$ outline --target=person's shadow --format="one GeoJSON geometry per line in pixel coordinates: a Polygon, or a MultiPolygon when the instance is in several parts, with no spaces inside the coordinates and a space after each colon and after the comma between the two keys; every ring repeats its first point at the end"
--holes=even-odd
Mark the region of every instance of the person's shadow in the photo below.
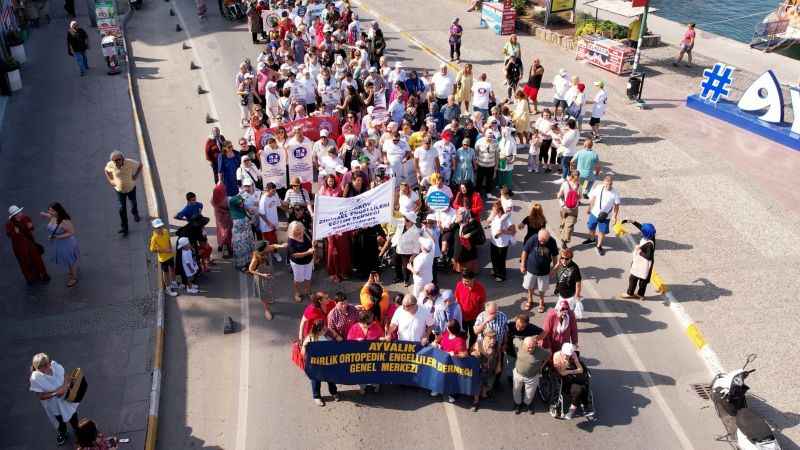
{"type": "Polygon", "coordinates": [[[731,290],[719,287],[707,278],[698,278],[690,284],[685,284],[669,285],[669,287],[675,297],[682,302],[695,301],[701,301],[701,302],[718,300],[722,297],[730,297],[733,293],[731,290]]]}

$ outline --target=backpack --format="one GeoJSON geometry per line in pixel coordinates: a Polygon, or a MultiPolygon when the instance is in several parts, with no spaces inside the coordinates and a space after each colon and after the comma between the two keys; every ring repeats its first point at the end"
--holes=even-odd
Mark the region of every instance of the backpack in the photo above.
{"type": "Polygon", "coordinates": [[[566,208],[572,209],[578,207],[580,198],[577,189],[572,189],[567,183],[568,187],[568,191],[565,197],[564,204],[566,208]]]}

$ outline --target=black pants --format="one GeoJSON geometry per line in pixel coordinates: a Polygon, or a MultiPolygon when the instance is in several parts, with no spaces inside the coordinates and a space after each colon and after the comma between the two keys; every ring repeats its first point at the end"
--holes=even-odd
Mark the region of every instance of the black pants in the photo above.
{"type": "Polygon", "coordinates": [[[219,182],[219,173],[218,168],[216,163],[210,163],[210,165],[213,175],[213,177],[215,185],[219,182]]]}
{"type": "Polygon", "coordinates": [[[555,164],[556,160],[557,152],[555,148],[552,148],[552,139],[543,139],[540,145],[539,162],[543,164],[555,164]]]}
{"type": "MultiPolygon", "coordinates": [[[[58,433],[64,435],[67,431],[67,427],[64,421],[62,416],[56,415],[55,417],[58,423],[58,433]]],[[[73,429],[73,431],[77,433],[78,427],[78,421],[77,412],[69,418],[69,422],[73,429]]]]}
{"type": "Polygon", "coordinates": [[[136,199],[136,188],[134,187],[130,192],[126,193],[116,192],[119,206],[119,213],[121,224],[121,229],[127,231],[128,229],[127,206],[127,201],[129,198],[132,204],[131,213],[138,222],[139,217],[137,200],[136,199]]]}
{"type": "Polygon", "coordinates": [[[450,58],[451,60],[456,59],[460,60],[460,56],[461,42],[450,42],[450,58]]]}
{"type": "Polygon", "coordinates": [[[410,260],[412,255],[401,255],[396,253],[394,256],[395,278],[402,280],[405,282],[411,282],[412,278],[412,272],[406,268],[410,260]]]}
{"type": "Polygon", "coordinates": [[[627,294],[630,295],[634,295],[634,293],[639,296],[644,297],[647,288],[648,280],[642,279],[632,275],[629,276],[627,294]],[[638,291],[637,288],[637,283],[638,285],[638,291]]]}
{"type": "Polygon", "coordinates": [[[471,348],[475,343],[477,339],[477,336],[474,331],[475,320],[468,321],[464,320],[463,323],[463,330],[468,336],[468,347],[471,348]]]}
{"type": "Polygon", "coordinates": [[[493,244],[490,244],[490,255],[492,266],[492,271],[494,276],[506,280],[506,261],[507,257],[508,247],[498,247],[493,244]]]}
{"type": "Polygon", "coordinates": [[[487,194],[493,192],[495,187],[495,181],[494,177],[495,169],[494,167],[484,167],[480,166],[477,168],[476,181],[476,191],[487,194]]]}
{"type": "Polygon", "coordinates": [[[518,87],[518,80],[507,80],[508,86],[507,92],[507,96],[509,99],[513,99],[518,87]]]}
{"type": "Polygon", "coordinates": [[[592,409],[588,388],[588,380],[584,373],[565,376],[562,385],[563,390],[562,394],[565,400],[565,407],[586,405],[587,409],[592,409]]]}
{"type": "Polygon", "coordinates": [[[64,8],[67,13],[69,17],[73,18],[76,17],[75,7],[75,3],[74,0],[65,0],[64,4],[64,8]]]}
{"type": "Polygon", "coordinates": [[[440,263],[440,258],[436,257],[435,256],[432,268],[432,277],[433,283],[438,285],[438,267],[440,263]]]}
{"type": "Polygon", "coordinates": [[[252,41],[254,44],[258,44],[259,42],[258,34],[260,34],[256,31],[252,31],[254,32],[251,32],[252,37],[252,41]]]}

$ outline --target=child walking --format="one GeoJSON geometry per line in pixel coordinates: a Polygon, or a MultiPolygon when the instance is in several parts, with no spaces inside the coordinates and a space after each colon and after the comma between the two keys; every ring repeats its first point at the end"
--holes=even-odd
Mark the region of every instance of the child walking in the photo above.
{"type": "Polygon", "coordinates": [[[151,235],[149,246],[149,251],[156,254],[162,271],[161,286],[165,294],[174,297],[178,295],[175,289],[177,289],[177,284],[175,280],[175,254],[173,251],[169,232],[164,226],[162,219],[155,218],[151,223],[153,228],[151,235]]]}

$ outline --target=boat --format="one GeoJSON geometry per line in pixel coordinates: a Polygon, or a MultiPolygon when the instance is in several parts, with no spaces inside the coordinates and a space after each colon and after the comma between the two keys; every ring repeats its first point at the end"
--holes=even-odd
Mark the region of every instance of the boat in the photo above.
{"type": "Polygon", "coordinates": [[[800,0],[784,0],[769,14],[758,24],[750,43],[751,48],[757,49],[767,52],[774,52],[800,59],[800,22],[800,0]]]}

